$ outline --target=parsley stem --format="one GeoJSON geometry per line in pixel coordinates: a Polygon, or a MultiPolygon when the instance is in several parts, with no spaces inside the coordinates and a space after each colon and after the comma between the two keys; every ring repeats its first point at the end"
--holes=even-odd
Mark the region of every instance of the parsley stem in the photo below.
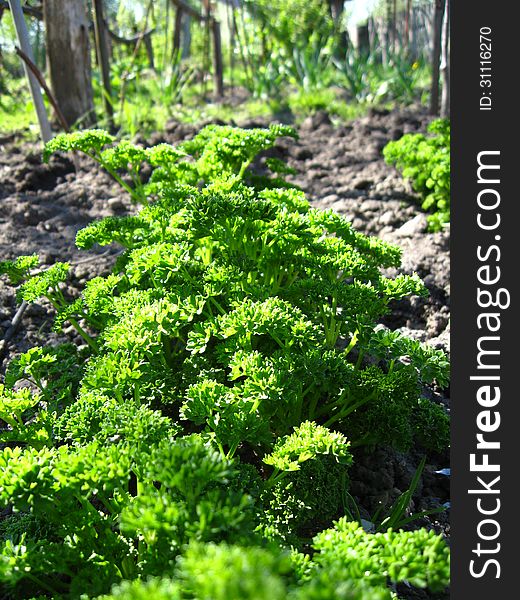
{"type": "Polygon", "coordinates": [[[71,323],[78,333],[96,354],[99,353],[99,348],[94,339],[89,335],[85,331],[73,317],[69,317],[68,319],[70,323],[71,323]]]}
{"type": "Polygon", "coordinates": [[[359,331],[357,328],[356,330],[353,334],[351,339],[348,345],[345,349],[344,352],[345,356],[349,354],[356,344],[358,340],[359,331]]]}
{"type": "MultiPolygon", "coordinates": [[[[73,317],[69,316],[68,315],[67,319],[76,330],[78,333],[97,355],[98,351],[99,353],[99,348],[93,338],[86,333],[86,332],[73,317]]],[[[59,303],[53,296],[49,294],[47,298],[58,313],[61,307],[59,303]]],[[[63,300],[62,302],[66,304],[66,302],[63,297],[61,290],[58,290],[63,300]]]]}
{"type": "Polygon", "coordinates": [[[324,427],[330,427],[331,425],[344,418],[368,402],[376,397],[375,391],[368,396],[346,409],[341,410],[324,423],[324,427]]]}

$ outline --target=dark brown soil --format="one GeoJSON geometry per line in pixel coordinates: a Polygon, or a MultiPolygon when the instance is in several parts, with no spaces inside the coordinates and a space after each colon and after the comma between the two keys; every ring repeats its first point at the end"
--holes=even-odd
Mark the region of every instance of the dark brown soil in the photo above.
{"type": "MultiPolygon", "coordinates": [[[[299,129],[299,140],[281,139],[270,153],[287,161],[297,172],[293,179],[307,194],[314,206],[333,209],[349,218],[358,230],[398,244],[403,250],[402,272],[418,272],[431,292],[429,298],[407,300],[396,305],[384,325],[449,352],[450,285],[449,228],[440,233],[427,233],[426,218],[413,191],[394,168],[385,164],[381,152],[386,143],[407,133],[424,130],[430,119],[421,109],[397,112],[373,111],[367,116],[347,125],[334,127],[326,113],[318,113],[304,122],[299,129]]],[[[90,277],[108,272],[118,251],[114,248],[85,253],[74,248],[74,238],[77,231],[94,219],[133,210],[128,198],[114,182],[94,164],[83,157],[76,158],[76,167],[69,158],[54,158],[48,165],[42,164],[39,146],[10,140],[2,145],[0,139],[0,260],[37,252],[46,264],[66,260],[76,265],[70,283],[70,292],[75,294],[90,277]]],[[[352,473],[352,494],[360,500],[364,518],[368,519],[381,502],[386,506],[408,487],[420,458],[420,449],[405,455],[383,448],[369,454],[359,451],[352,473]]],[[[33,304],[25,314],[21,326],[7,349],[7,356],[0,368],[4,369],[10,357],[35,345],[64,338],[53,332],[48,308],[33,304]]],[[[416,511],[437,507],[449,501],[449,477],[435,472],[449,466],[447,454],[430,457],[412,509],[416,511]]],[[[9,326],[17,307],[14,292],[4,281],[0,281],[0,340],[9,326]]],[[[163,141],[173,143],[192,136],[198,128],[173,122],[163,132],[138,141],[151,145],[163,141]]],[[[448,512],[419,521],[449,535],[448,512]]],[[[430,397],[450,408],[446,391],[429,390],[430,397]]],[[[248,122],[245,126],[264,126],[263,122],[248,122]]],[[[66,330],[64,335],[74,340],[74,331],[66,330]]]]}

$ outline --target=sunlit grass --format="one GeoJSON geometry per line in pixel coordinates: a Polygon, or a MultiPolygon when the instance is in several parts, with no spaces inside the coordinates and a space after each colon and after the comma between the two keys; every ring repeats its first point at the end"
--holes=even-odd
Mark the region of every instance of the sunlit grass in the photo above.
{"type": "Polygon", "coordinates": [[[16,132],[21,132],[31,137],[38,135],[38,123],[33,103],[28,90],[24,89],[24,85],[19,82],[15,82],[7,92],[0,95],[0,134],[4,135],[16,132]]]}
{"type": "MultiPolygon", "coordinates": [[[[294,85],[275,97],[255,98],[242,88],[226,90],[226,96],[217,102],[210,95],[202,96],[200,84],[186,85],[180,90],[165,89],[162,79],[151,73],[144,73],[128,83],[124,93],[124,102],[121,102],[121,88],[114,88],[114,120],[121,137],[133,137],[139,134],[145,135],[164,130],[168,122],[173,120],[196,125],[209,120],[218,120],[239,125],[254,119],[270,121],[274,120],[298,125],[308,116],[322,110],[327,112],[335,123],[346,123],[365,114],[370,106],[396,107],[400,102],[387,100],[382,93],[378,101],[374,98],[361,101],[350,97],[350,93],[341,86],[331,86],[308,90],[299,89],[294,85]]],[[[38,136],[38,125],[30,95],[24,80],[9,82],[9,94],[3,94],[0,98],[0,133],[23,132],[31,137],[38,136]]],[[[109,122],[103,112],[102,94],[98,80],[94,78],[93,83],[99,127],[109,128],[109,122]]],[[[426,89],[427,80],[425,72],[418,72],[414,87],[418,91],[426,89]]],[[[424,90],[419,97],[423,104],[427,99],[427,94],[424,90]]],[[[81,128],[80,122],[72,129],[81,128]]],[[[388,80],[388,85],[395,83],[388,80]]]]}

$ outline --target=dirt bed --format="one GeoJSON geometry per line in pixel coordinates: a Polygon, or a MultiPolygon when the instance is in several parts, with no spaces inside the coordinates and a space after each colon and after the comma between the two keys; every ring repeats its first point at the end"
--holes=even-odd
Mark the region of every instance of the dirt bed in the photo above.
{"type": "MultiPolygon", "coordinates": [[[[405,133],[423,131],[431,119],[422,110],[410,110],[398,112],[376,111],[347,125],[334,126],[326,113],[318,113],[304,121],[299,130],[299,140],[284,139],[277,142],[271,154],[287,161],[298,172],[291,180],[302,188],[316,207],[332,209],[348,217],[358,230],[397,244],[403,249],[403,273],[417,272],[431,292],[428,298],[403,301],[397,303],[384,325],[449,352],[449,228],[440,233],[428,233],[425,214],[420,210],[417,197],[395,169],[385,164],[381,152],[387,141],[397,139],[405,133]]],[[[69,158],[55,157],[48,165],[42,164],[39,146],[8,139],[0,140],[0,260],[24,254],[39,253],[44,263],[51,264],[57,260],[68,261],[75,265],[69,291],[75,295],[89,277],[109,272],[118,248],[85,252],[74,248],[75,233],[92,220],[111,215],[121,215],[133,210],[127,197],[111,179],[89,160],[79,157],[74,164],[69,158]]],[[[365,519],[382,503],[387,504],[408,487],[419,460],[419,450],[405,455],[384,448],[372,453],[358,452],[352,474],[351,492],[360,501],[365,519]]],[[[3,371],[10,357],[37,344],[63,340],[64,334],[53,333],[48,307],[33,305],[25,313],[21,326],[7,349],[1,367],[3,371]]],[[[430,457],[413,509],[424,510],[449,502],[449,478],[436,472],[449,466],[447,454],[430,457]]],[[[2,280],[0,286],[0,340],[4,335],[16,311],[17,303],[12,289],[2,280]]],[[[199,129],[172,121],[164,132],[138,141],[150,145],[164,141],[174,143],[192,136],[199,129]]],[[[419,522],[449,533],[448,519],[445,513],[419,522]]],[[[424,390],[431,398],[449,407],[449,398],[436,390],[424,390]]],[[[248,127],[267,125],[260,121],[241,124],[248,127]]],[[[64,331],[69,340],[75,338],[71,329],[64,331]]]]}

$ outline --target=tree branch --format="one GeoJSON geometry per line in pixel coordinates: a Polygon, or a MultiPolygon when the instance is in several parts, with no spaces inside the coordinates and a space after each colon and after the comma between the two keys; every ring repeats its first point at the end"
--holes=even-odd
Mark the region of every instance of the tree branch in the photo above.
{"type": "MultiPolygon", "coordinates": [[[[24,14],[34,17],[40,20],[43,20],[43,16],[41,8],[37,7],[32,7],[27,5],[23,5],[22,10],[24,14]]],[[[0,0],[0,11],[9,10],[9,5],[7,0],[0,0]]]]}
{"type": "Polygon", "coordinates": [[[144,38],[151,35],[155,32],[155,28],[146,31],[138,34],[131,38],[124,38],[120,36],[111,30],[105,22],[106,28],[112,40],[118,43],[130,45],[134,45],[138,42],[140,38],[144,38]]]}

